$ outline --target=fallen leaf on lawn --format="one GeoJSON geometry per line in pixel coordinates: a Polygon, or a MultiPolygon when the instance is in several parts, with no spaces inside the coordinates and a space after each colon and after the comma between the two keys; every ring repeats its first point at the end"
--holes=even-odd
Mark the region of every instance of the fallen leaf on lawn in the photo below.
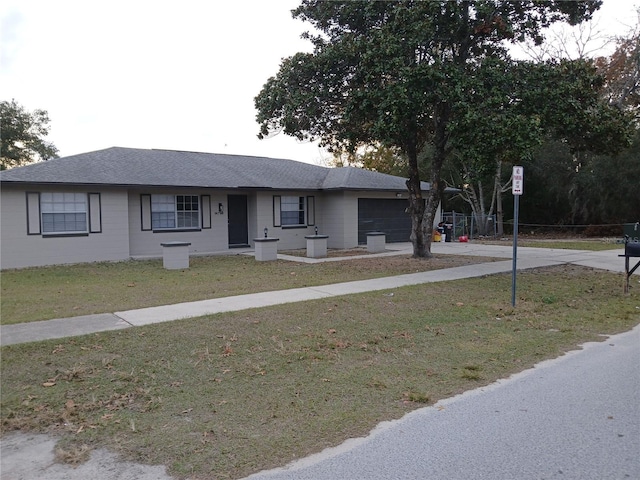
{"type": "Polygon", "coordinates": [[[462,306],[465,304],[462,302],[457,302],[456,305],[458,306],[462,306]]]}
{"type": "Polygon", "coordinates": [[[336,329],[329,329],[328,332],[330,334],[334,334],[336,333],[336,329]]]}
{"type": "Polygon", "coordinates": [[[131,284],[127,284],[127,287],[134,287],[137,285],[134,283],[129,283],[131,284]]]}
{"type": "Polygon", "coordinates": [[[47,381],[49,382],[45,382],[41,385],[44,387],[51,387],[57,384],[56,383],[55,381],[47,381]]]}

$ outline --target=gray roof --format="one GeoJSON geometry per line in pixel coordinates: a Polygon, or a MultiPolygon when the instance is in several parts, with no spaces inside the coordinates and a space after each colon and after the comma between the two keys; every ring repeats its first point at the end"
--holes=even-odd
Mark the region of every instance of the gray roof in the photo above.
{"type": "MultiPolygon", "coordinates": [[[[0,182],[7,184],[63,184],[137,186],[166,186],[238,189],[246,188],[261,189],[330,190],[338,189],[363,190],[406,191],[406,179],[353,167],[328,168],[290,160],[248,156],[178,151],[138,149],[114,147],[106,149],[37,163],[0,172],[0,182]]],[[[423,190],[429,190],[429,183],[422,182],[423,190]]]]}

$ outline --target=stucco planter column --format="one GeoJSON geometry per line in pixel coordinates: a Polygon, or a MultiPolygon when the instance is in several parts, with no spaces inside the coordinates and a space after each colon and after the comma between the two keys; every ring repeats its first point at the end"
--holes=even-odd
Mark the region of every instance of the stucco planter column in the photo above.
{"type": "Polygon", "coordinates": [[[317,235],[313,235],[305,236],[307,242],[306,251],[306,256],[310,258],[323,258],[327,256],[327,243],[328,235],[317,235]]]}
{"type": "Polygon", "coordinates": [[[386,234],[383,232],[371,232],[367,234],[367,251],[370,253],[378,253],[386,251],[386,234]]]}
{"type": "Polygon", "coordinates": [[[255,246],[255,259],[258,261],[268,261],[277,260],[277,253],[278,249],[277,246],[279,239],[271,237],[266,237],[262,238],[254,238],[255,246]]]}
{"type": "Polygon", "coordinates": [[[189,247],[192,243],[179,241],[174,241],[170,242],[160,243],[163,248],[163,267],[166,269],[182,269],[189,268],[189,247]]]}

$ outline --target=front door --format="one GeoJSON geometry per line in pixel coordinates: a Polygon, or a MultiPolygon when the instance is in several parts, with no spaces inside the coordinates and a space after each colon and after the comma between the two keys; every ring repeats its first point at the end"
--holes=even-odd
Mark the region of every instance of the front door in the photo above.
{"type": "Polygon", "coordinates": [[[248,241],[248,226],[247,203],[247,195],[228,195],[228,199],[227,203],[228,207],[228,242],[230,248],[239,247],[245,247],[249,246],[248,241]]]}

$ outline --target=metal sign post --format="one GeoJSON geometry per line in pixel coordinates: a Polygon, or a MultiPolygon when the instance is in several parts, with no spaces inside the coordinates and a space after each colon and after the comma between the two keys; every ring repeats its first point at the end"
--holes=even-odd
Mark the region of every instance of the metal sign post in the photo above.
{"type": "Polygon", "coordinates": [[[512,174],[512,193],[514,197],[514,213],[513,238],[512,271],[512,296],[511,303],[515,308],[516,280],[517,254],[518,221],[519,223],[519,199],[523,192],[524,171],[522,166],[514,166],[512,174]]]}

